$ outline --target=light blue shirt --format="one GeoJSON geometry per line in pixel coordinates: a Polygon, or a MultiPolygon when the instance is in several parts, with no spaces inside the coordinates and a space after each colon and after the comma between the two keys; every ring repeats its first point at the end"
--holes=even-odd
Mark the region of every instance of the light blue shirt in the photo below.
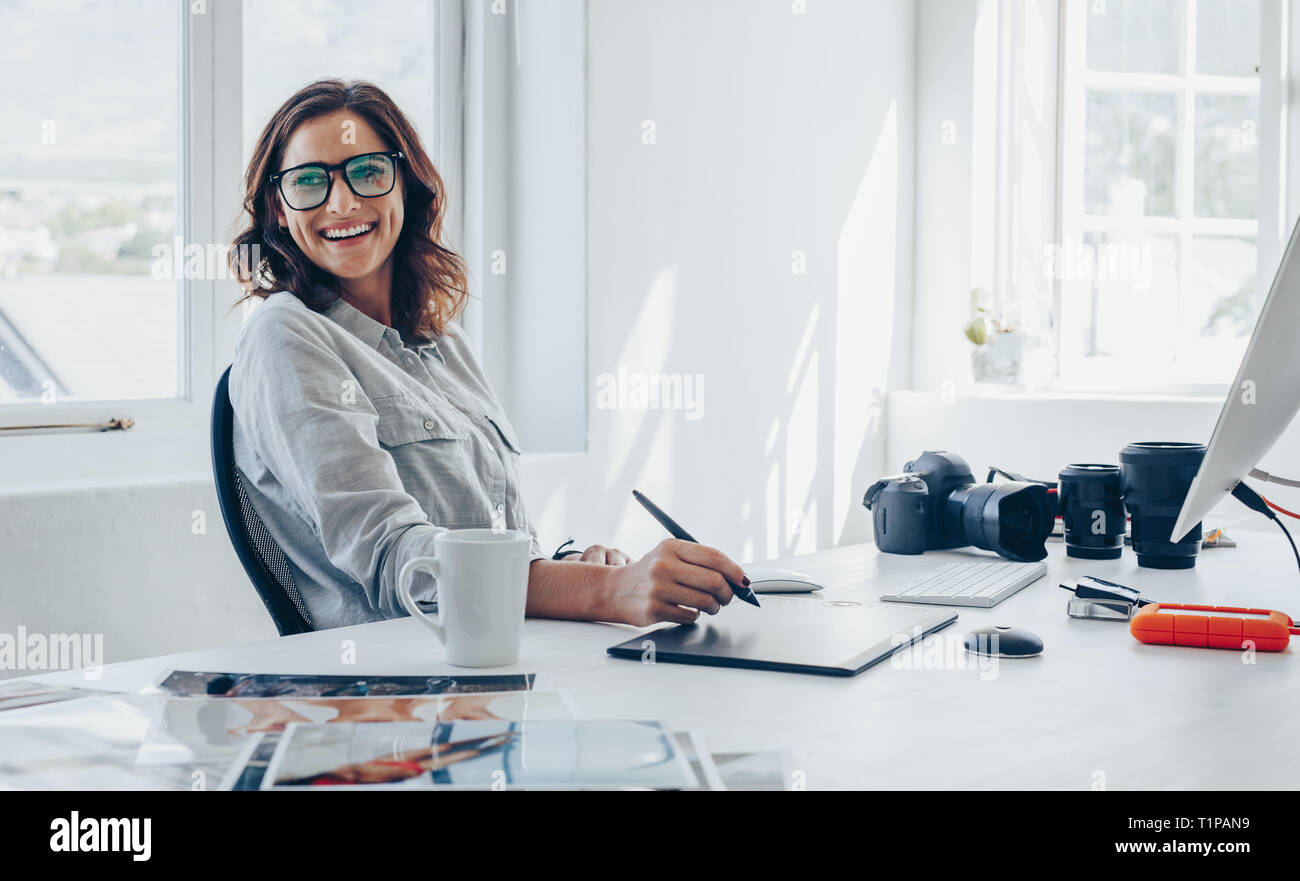
{"type": "MultiPolygon", "coordinates": [[[[234,453],[252,505],[284,552],[315,629],[342,626],[407,614],[397,598],[397,574],[410,558],[434,554],[433,538],[445,529],[502,526],[532,535],[532,559],[544,558],[524,508],[519,479],[520,443],[459,327],[452,325],[437,341],[408,348],[397,331],[381,324],[339,298],[319,314],[288,292],[269,295],[245,322],[238,341],[229,386],[234,415],[234,453]]],[[[435,600],[435,583],[425,572],[414,574],[412,596],[422,602],[435,600]]]]}

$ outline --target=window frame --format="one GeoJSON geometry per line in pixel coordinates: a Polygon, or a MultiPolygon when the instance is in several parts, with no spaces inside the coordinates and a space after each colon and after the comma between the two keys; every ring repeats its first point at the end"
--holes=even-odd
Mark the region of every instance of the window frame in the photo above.
{"type": "MultiPolygon", "coordinates": [[[[228,228],[239,207],[238,193],[223,193],[214,185],[217,180],[238,180],[241,174],[239,148],[239,90],[214,88],[217,82],[228,82],[232,67],[237,75],[242,59],[238,37],[242,9],[239,3],[192,4],[186,0],[177,3],[179,133],[177,172],[177,233],[187,243],[225,242],[228,228]]],[[[211,389],[215,387],[220,360],[231,353],[242,315],[230,309],[240,295],[234,280],[178,279],[176,294],[178,301],[178,387],[176,397],[10,404],[0,407],[0,427],[57,423],[95,423],[119,416],[134,419],[132,434],[152,430],[191,429],[206,425],[209,415],[211,389]]],[[[56,447],[58,435],[47,435],[47,442],[56,447]]],[[[24,433],[6,431],[6,438],[24,433]]]]}
{"type": "MultiPolygon", "coordinates": [[[[1178,248],[1177,267],[1179,282],[1189,276],[1191,239],[1204,235],[1254,238],[1256,249],[1256,286],[1261,306],[1289,229],[1272,219],[1288,213],[1276,203],[1286,184],[1289,157],[1285,118],[1289,96],[1285,75],[1289,54],[1295,47],[1275,17],[1287,18],[1294,0],[1262,0],[1260,27],[1261,52],[1258,76],[1245,88],[1241,78],[1194,74],[1197,0],[1185,0],[1179,74],[1091,72],[1086,69],[1086,34],[1089,5],[1085,0],[1059,0],[1059,25],[1057,193],[1055,244],[1083,241],[1084,235],[1117,227],[1122,223],[1103,215],[1086,215],[1083,210],[1083,133],[1087,90],[1145,91],[1179,95],[1180,106],[1177,164],[1175,170],[1175,213],[1173,217],[1144,217],[1138,226],[1142,231],[1175,236],[1178,248]],[[1194,107],[1198,94],[1253,95],[1258,98],[1258,159],[1257,214],[1255,220],[1199,218],[1194,215],[1194,107]]],[[[1146,379],[1120,363],[1107,365],[1106,376],[1068,376],[1062,341],[1063,302],[1066,295],[1082,295],[1088,282],[1057,279],[1053,280],[1053,331],[1057,369],[1051,391],[1127,395],[1140,394],[1222,397],[1232,377],[1214,383],[1146,379]]]]}

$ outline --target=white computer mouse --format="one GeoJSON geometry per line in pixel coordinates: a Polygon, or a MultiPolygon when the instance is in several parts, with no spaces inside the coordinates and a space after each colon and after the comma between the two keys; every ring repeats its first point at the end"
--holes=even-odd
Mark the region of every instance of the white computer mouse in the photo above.
{"type": "Polygon", "coordinates": [[[750,587],[756,593],[808,593],[822,589],[822,586],[809,576],[795,571],[780,569],[753,568],[745,571],[750,580],[750,587]]]}

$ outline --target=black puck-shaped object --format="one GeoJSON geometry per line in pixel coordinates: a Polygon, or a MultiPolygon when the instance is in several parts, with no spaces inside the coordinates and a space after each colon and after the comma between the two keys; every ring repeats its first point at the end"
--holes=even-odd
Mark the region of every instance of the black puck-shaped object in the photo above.
{"type": "Polygon", "coordinates": [[[1172,530],[1206,450],[1205,444],[1178,442],[1140,442],[1127,444],[1120,453],[1120,466],[1125,505],[1129,514],[1132,543],[1141,567],[1163,569],[1185,569],[1194,567],[1202,539],[1202,524],[1198,523],[1185,535],[1170,541],[1172,530]]]}
{"type": "Polygon", "coordinates": [[[1117,559],[1122,555],[1126,522],[1120,466],[1109,464],[1070,464],[1059,473],[1059,508],[1063,523],[1067,556],[1086,559],[1117,559]]]}

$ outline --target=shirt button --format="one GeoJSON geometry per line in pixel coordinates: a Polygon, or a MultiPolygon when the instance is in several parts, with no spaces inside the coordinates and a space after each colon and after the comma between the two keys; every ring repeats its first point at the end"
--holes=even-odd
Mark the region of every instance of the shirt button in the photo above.
{"type": "Polygon", "coordinates": [[[430,419],[426,419],[423,424],[426,431],[432,431],[434,428],[434,422],[430,419]]]}

